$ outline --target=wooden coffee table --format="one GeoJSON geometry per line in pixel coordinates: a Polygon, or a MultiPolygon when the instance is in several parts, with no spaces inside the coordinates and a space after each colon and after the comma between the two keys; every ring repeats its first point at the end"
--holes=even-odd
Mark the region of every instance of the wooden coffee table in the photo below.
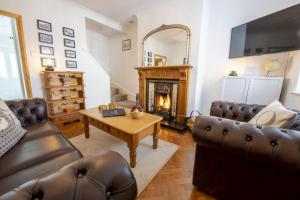
{"type": "Polygon", "coordinates": [[[155,115],[144,113],[143,117],[139,119],[132,119],[129,114],[130,110],[125,108],[127,114],[126,116],[108,117],[104,118],[97,108],[78,111],[82,116],[82,120],[84,127],[85,137],[89,139],[89,125],[92,125],[121,140],[127,143],[129,149],[130,159],[130,165],[133,169],[136,165],[136,152],[139,142],[144,138],[149,135],[153,135],[153,149],[157,149],[158,139],[157,133],[158,134],[160,130],[160,122],[162,119],[162,117],[155,115]]]}

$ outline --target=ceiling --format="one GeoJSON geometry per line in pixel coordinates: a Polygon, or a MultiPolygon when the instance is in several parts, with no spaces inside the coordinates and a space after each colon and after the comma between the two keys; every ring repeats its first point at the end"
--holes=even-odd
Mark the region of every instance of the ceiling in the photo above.
{"type": "Polygon", "coordinates": [[[81,4],[86,7],[91,9],[104,15],[118,21],[122,23],[128,23],[132,18],[139,10],[144,9],[150,6],[160,2],[162,0],[72,0],[81,4]]]}

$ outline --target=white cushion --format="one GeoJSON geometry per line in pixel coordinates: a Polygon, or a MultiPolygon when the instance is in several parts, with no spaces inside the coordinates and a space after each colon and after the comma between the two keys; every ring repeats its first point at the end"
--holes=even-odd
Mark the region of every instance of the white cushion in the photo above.
{"type": "Polygon", "coordinates": [[[20,123],[18,119],[16,117],[3,101],[0,100],[0,157],[1,157],[11,148],[23,137],[26,132],[26,130],[22,128],[20,123]],[[2,104],[4,103],[5,105],[2,104]]]}
{"type": "Polygon", "coordinates": [[[1,111],[5,114],[9,116],[13,119],[15,124],[21,126],[21,124],[17,117],[15,116],[13,112],[12,112],[4,101],[0,99],[0,111],[1,111]]]}
{"type": "Polygon", "coordinates": [[[296,117],[296,112],[289,110],[288,110],[277,100],[274,101],[264,108],[252,118],[249,122],[250,123],[260,125],[263,127],[268,126],[282,128],[288,128],[291,123],[296,117]]]}

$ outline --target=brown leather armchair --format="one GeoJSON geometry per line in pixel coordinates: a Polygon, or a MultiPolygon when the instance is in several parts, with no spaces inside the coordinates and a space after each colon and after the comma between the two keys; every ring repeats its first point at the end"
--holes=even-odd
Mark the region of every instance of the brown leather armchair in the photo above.
{"type": "Polygon", "coordinates": [[[193,183],[199,190],[204,191],[220,199],[241,199],[245,200],[249,199],[300,199],[300,190],[298,184],[300,181],[300,123],[299,116],[292,126],[290,130],[268,127],[263,128],[252,124],[241,122],[247,122],[258,112],[265,106],[258,105],[249,105],[218,101],[212,104],[210,112],[212,116],[201,116],[196,119],[193,130],[193,137],[196,144],[196,150],[193,179],[193,183]]]}
{"type": "Polygon", "coordinates": [[[46,102],[42,99],[10,101],[6,103],[19,119],[22,125],[27,131],[25,135],[16,145],[0,158],[0,196],[0,200],[44,199],[55,200],[67,200],[76,199],[80,200],[93,199],[109,199],[132,200],[136,198],[137,194],[137,185],[135,179],[127,162],[117,152],[107,152],[98,154],[91,157],[83,157],[81,153],[66,139],[63,136],[59,130],[52,122],[48,121],[46,102]]]}

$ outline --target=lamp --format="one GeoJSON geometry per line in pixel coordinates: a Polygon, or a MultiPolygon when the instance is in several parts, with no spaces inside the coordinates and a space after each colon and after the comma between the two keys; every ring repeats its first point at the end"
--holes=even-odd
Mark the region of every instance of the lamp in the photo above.
{"type": "Polygon", "coordinates": [[[267,73],[266,77],[268,77],[269,73],[274,71],[281,67],[281,62],[280,64],[279,60],[275,59],[277,60],[272,60],[268,62],[263,65],[264,69],[268,72],[267,73]]]}

